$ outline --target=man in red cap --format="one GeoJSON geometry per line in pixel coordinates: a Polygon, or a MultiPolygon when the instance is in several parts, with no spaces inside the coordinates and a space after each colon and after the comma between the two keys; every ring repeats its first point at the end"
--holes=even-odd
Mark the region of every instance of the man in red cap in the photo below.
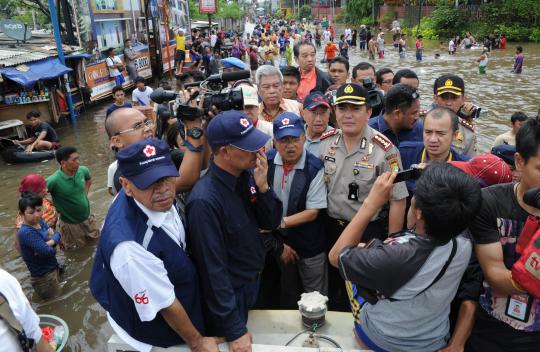
{"type": "MultiPolygon", "coordinates": [[[[45,197],[48,193],[46,182],[42,176],[38,174],[29,174],[22,179],[18,189],[22,196],[26,192],[31,192],[36,193],[39,197],[43,199],[42,210],[42,218],[50,228],[55,228],[58,218],[58,214],[52,201],[45,197]]],[[[18,252],[20,252],[17,234],[23,222],[23,218],[21,214],[17,214],[14,233],[15,243],[15,247],[18,252]]]]}
{"type": "Polygon", "coordinates": [[[483,153],[467,161],[450,161],[451,164],[478,180],[482,188],[497,184],[512,182],[512,172],[510,168],[501,158],[489,153],[483,153]]]}

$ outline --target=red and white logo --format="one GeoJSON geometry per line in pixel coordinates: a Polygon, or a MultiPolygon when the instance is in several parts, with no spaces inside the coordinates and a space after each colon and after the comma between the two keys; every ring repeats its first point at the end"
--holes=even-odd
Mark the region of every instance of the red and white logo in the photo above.
{"type": "Polygon", "coordinates": [[[288,125],[290,121],[288,118],[284,118],[282,121],[283,126],[284,125],[288,125]]]}
{"type": "Polygon", "coordinates": [[[146,295],[146,291],[143,291],[136,294],[135,293],[134,299],[135,303],[145,305],[149,303],[149,299],[146,295]]]}
{"type": "Polygon", "coordinates": [[[249,121],[247,119],[243,118],[241,118],[240,121],[240,123],[242,126],[247,128],[249,125],[249,121]]]}
{"type": "Polygon", "coordinates": [[[143,153],[148,157],[155,156],[156,152],[156,150],[154,146],[150,145],[145,145],[147,146],[143,149],[143,153]]]}
{"type": "Polygon", "coordinates": [[[256,191],[255,187],[251,186],[250,189],[251,194],[255,194],[256,192],[256,191]]]}

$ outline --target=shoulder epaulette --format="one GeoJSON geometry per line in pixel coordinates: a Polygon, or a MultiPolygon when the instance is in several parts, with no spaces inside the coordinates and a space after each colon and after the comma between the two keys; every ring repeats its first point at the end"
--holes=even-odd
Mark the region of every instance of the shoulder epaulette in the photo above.
{"type": "Polygon", "coordinates": [[[383,135],[378,133],[377,133],[372,137],[372,141],[376,144],[380,146],[384,151],[388,151],[393,145],[392,142],[383,135]]]}
{"type": "Polygon", "coordinates": [[[320,138],[321,141],[325,139],[338,133],[339,131],[339,129],[335,128],[330,130],[329,130],[323,133],[320,138]]]}
{"type": "Polygon", "coordinates": [[[461,125],[470,130],[473,132],[474,132],[474,125],[468,121],[462,118],[461,117],[459,121],[461,125]]]}

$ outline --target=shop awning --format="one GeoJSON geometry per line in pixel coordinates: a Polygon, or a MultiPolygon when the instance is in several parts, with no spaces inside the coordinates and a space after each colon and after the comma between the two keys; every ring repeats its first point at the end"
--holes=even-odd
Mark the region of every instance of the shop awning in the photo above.
{"type": "Polygon", "coordinates": [[[37,81],[53,79],[63,75],[72,71],[72,69],[61,64],[58,58],[52,57],[46,59],[21,65],[23,68],[19,66],[17,67],[11,67],[0,69],[0,73],[5,78],[13,81],[27,88],[32,88],[37,81]]]}
{"type": "Polygon", "coordinates": [[[73,54],[67,55],[65,57],[66,60],[75,59],[90,59],[91,57],[91,55],[87,53],[81,53],[77,54],[73,54]]]}

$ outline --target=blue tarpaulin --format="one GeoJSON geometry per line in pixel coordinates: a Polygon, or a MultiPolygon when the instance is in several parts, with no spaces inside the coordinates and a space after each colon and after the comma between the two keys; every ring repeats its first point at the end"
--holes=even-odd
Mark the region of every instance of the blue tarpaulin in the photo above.
{"type": "Polygon", "coordinates": [[[72,72],[72,69],[61,64],[58,58],[54,57],[51,57],[46,59],[25,64],[25,66],[29,67],[29,70],[25,72],[12,67],[0,69],[0,74],[2,74],[4,78],[11,80],[29,89],[33,87],[37,81],[53,79],[61,76],[66,73],[72,72]]]}
{"type": "Polygon", "coordinates": [[[79,59],[83,58],[86,59],[90,59],[91,57],[91,55],[87,53],[81,53],[79,54],[74,54],[66,55],[65,58],[66,60],[75,59],[79,59]]]}

